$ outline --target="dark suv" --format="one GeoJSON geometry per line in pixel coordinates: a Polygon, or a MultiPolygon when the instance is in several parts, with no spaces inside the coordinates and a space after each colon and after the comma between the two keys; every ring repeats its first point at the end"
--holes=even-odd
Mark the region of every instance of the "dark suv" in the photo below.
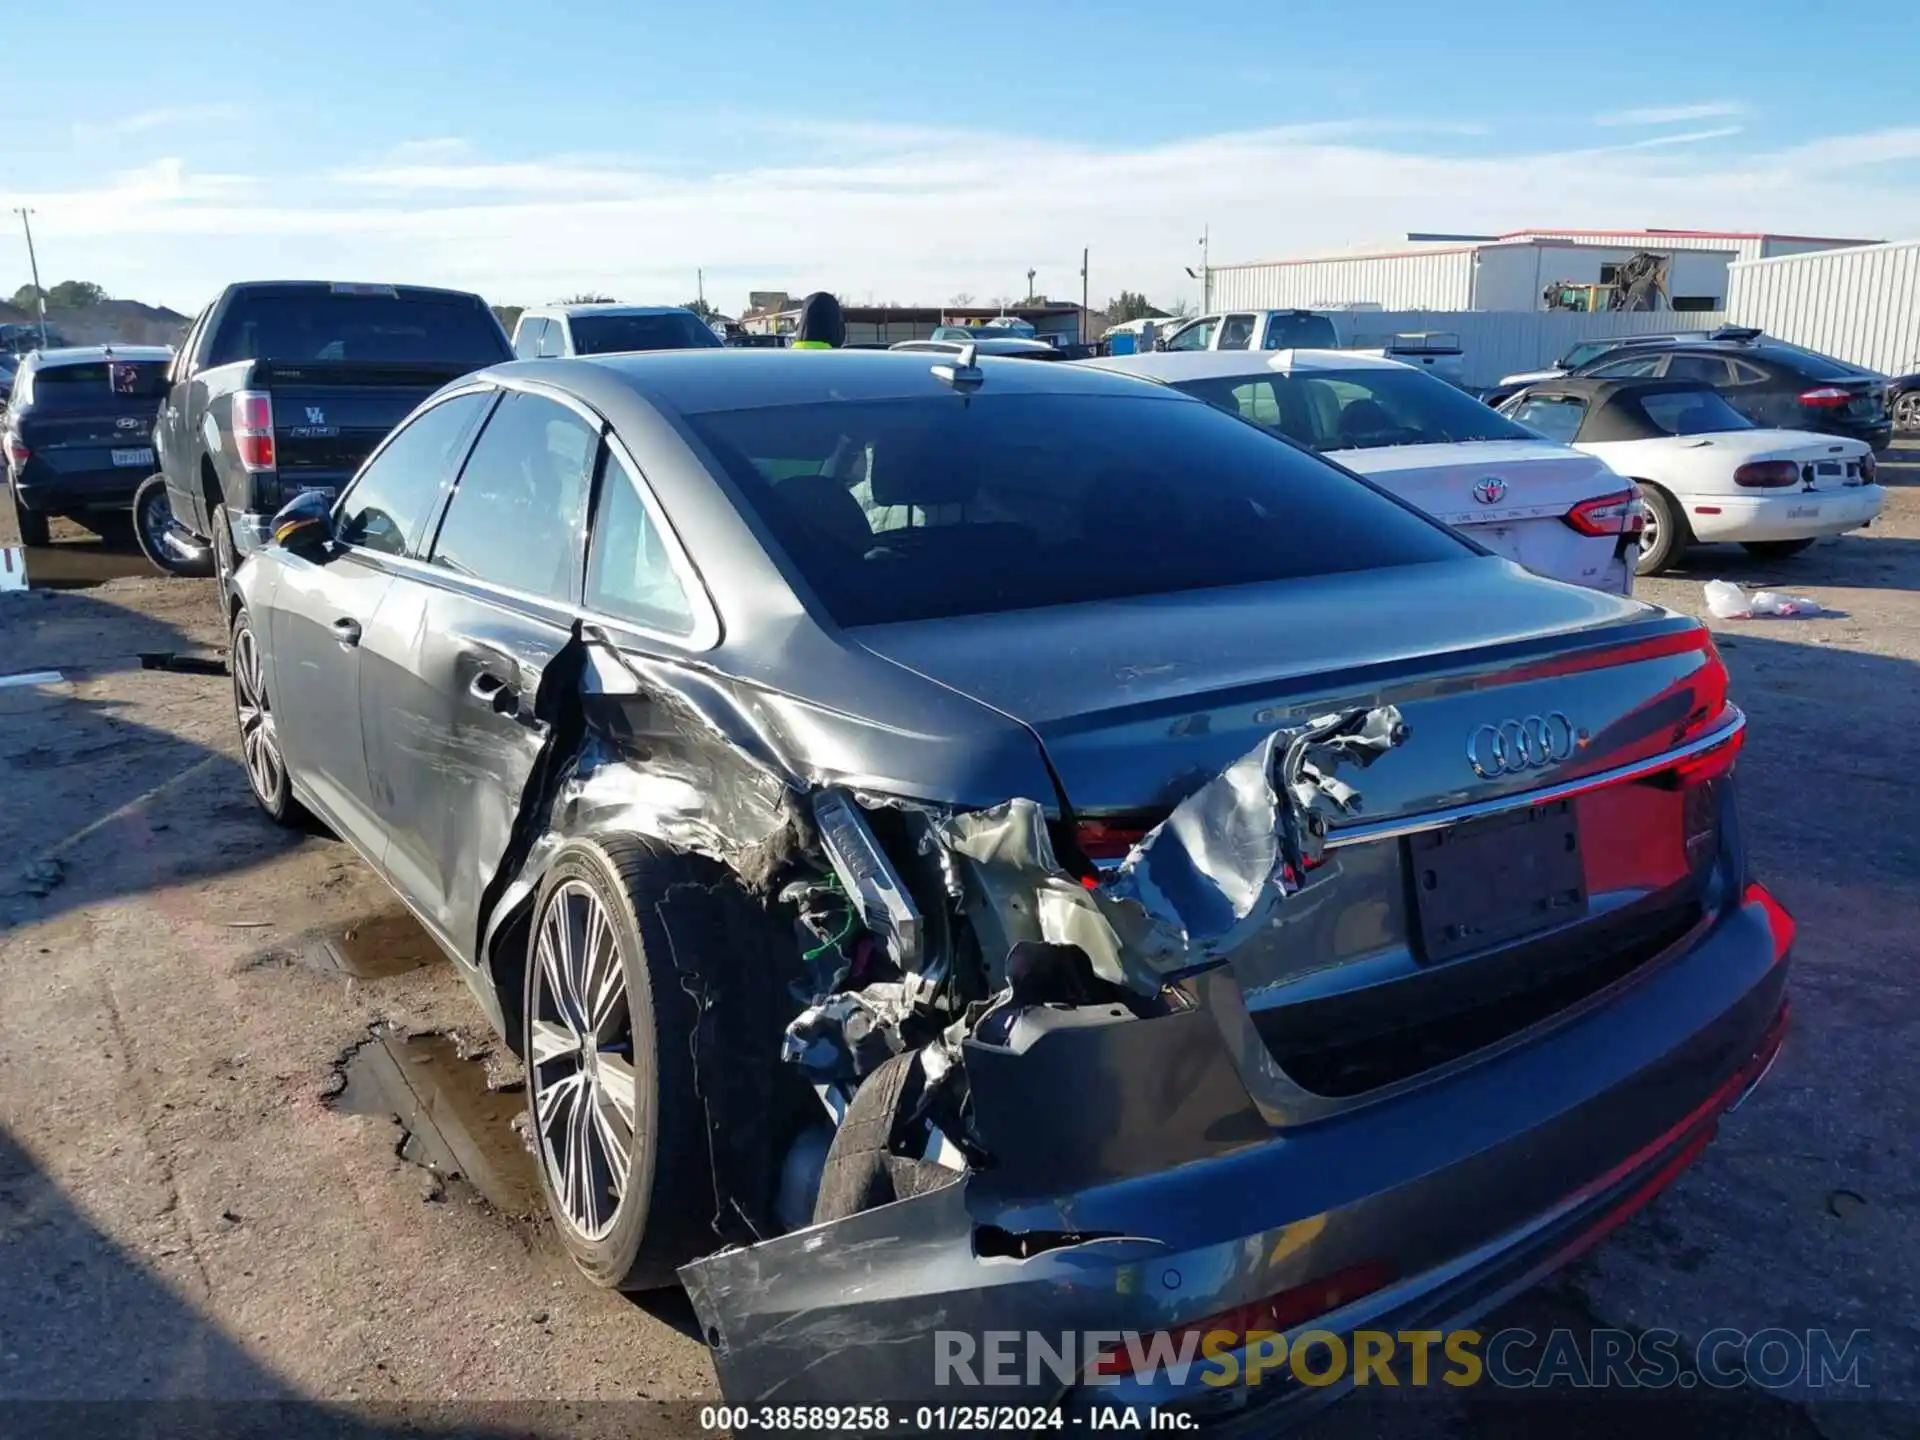
{"type": "Polygon", "coordinates": [[[47,544],[51,516],[69,516],[91,522],[99,513],[126,510],[137,487],[154,468],[153,433],[173,352],[165,347],[91,346],[35,351],[20,361],[0,431],[0,441],[22,541],[30,546],[47,544]]]}
{"type": "Polygon", "coordinates": [[[1879,451],[1891,445],[1893,426],[1888,408],[1885,376],[1773,338],[1756,337],[1748,339],[1713,339],[1661,348],[1614,352],[1573,371],[1575,375],[1602,379],[1655,378],[1697,381],[1712,386],[1740,413],[1759,426],[1835,434],[1863,440],[1879,451]]]}

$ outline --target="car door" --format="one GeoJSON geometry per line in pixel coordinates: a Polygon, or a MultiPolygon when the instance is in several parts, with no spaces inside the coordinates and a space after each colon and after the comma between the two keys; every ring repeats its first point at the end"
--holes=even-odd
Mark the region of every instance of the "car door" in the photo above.
{"type": "Polygon", "coordinates": [[[454,953],[471,965],[476,961],[482,897],[498,866],[549,727],[533,708],[542,675],[569,638],[579,602],[583,522],[602,425],[598,418],[545,391],[511,388],[503,392],[459,472],[425,563],[387,595],[371,645],[376,655],[360,697],[369,741],[370,782],[388,840],[385,863],[389,878],[454,953]]]}
{"type": "Polygon", "coordinates": [[[1222,317],[1208,316],[1199,319],[1176,332],[1165,344],[1164,348],[1169,351],[1202,351],[1211,348],[1212,339],[1222,317]]]}
{"type": "Polygon", "coordinates": [[[335,509],[337,548],[318,563],[286,552],[268,623],[277,730],[291,776],[326,819],[376,865],[381,864],[387,841],[372,793],[363,731],[361,699],[367,636],[408,555],[415,552],[444,491],[445,482],[491,397],[471,392],[433,405],[402,425],[366,463],[335,509]]]}
{"type": "Polygon", "coordinates": [[[177,516],[191,517],[197,510],[191,505],[194,471],[187,458],[192,452],[188,427],[184,417],[195,355],[213,307],[208,305],[195,320],[169,367],[166,393],[155,422],[154,435],[157,468],[166,478],[170,505],[177,516]]]}

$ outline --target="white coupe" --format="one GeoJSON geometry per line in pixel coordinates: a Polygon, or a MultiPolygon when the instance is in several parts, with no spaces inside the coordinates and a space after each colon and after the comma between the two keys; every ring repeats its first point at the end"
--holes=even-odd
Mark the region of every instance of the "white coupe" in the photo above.
{"type": "Polygon", "coordinates": [[[1799,553],[1819,538],[1864,528],[1879,516],[1884,502],[1871,447],[1863,441],[1824,433],[1756,428],[1710,387],[1700,382],[1568,377],[1533,386],[1503,403],[1501,412],[1540,435],[1592,455],[1640,486],[1645,515],[1637,572],[1650,575],[1671,567],[1694,543],[1738,542],[1758,558],[1779,558],[1799,553]]]}

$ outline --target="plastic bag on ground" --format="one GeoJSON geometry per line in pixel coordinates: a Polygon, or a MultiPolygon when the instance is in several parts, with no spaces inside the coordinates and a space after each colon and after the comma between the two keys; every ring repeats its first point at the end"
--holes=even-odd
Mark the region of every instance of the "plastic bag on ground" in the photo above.
{"type": "Polygon", "coordinates": [[[1705,598],[1708,610],[1716,618],[1725,619],[1746,618],[1753,613],[1748,597],[1738,584],[1721,580],[1715,580],[1705,583],[1705,598]]]}
{"type": "Polygon", "coordinates": [[[1771,616],[1783,618],[1803,617],[1820,614],[1822,607],[1809,597],[1787,595],[1776,592],[1762,591],[1753,596],[1751,602],[1751,613],[1756,616],[1771,616]]]}

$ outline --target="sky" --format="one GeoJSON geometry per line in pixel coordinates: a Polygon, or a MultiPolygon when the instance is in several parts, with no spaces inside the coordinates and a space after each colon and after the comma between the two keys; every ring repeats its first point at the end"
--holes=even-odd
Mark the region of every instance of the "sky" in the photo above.
{"type": "MultiPolygon", "coordinates": [[[[0,206],[31,206],[43,280],[92,279],[113,294],[194,312],[230,280],[309,277],[451,285],[519,305],[590,291],[637,303],[706,299],[732,315],[752,290],[832,290],[850,303],[987,302],[1028,292],[1078,299],[1083,246],[1094,304],[1128,288],[1163,304],[1197,298],[1202,233],[1214,265],[1394,242],[1410,230],[1491,233],[1535,226],[1714,228],[1882,238],[1920,236],[1920,19],[1910,7],[1704,0],[1559,5],[1373,0],[1366,4],[968,3],[646,3],[642,0],[326,0],[325,4],[94,1],[7,6],[0,206]]],[[[17,217],[0,227],[0,296],[29,279],[17,217]]]]}

